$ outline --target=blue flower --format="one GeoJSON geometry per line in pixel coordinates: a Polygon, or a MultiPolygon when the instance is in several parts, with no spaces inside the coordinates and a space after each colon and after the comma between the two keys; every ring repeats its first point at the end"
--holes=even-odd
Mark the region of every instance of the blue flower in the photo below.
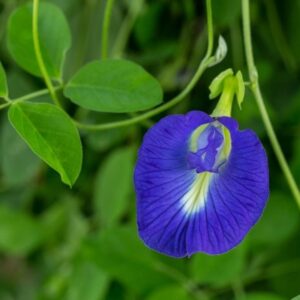
{"type": "Polygon", "coordinates": [[[265,207],[269,193],[269,179],[267,158],[263,146],[254,132],[250,130],[238,130],[238,123],[232,117],[222,117],[214,118],[200,111],[194,111],[184,115],[174,115],[165,117],[147,132],[140,149],[135,170],[135,186],[137,197],[137,214],[139,235],[149,247],[159,252],[175,257],[182,257],[189,256],[197,252],[202,252],[210,254],[220,254],[226,252],[239,244],[254,224],[258,221],[265,207]]]}

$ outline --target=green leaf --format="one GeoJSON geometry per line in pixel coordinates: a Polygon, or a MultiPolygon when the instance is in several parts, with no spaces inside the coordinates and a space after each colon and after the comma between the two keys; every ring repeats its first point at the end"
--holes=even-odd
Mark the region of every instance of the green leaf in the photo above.
{"type": "Polygon", "coordinates": [[[282,297],[275,294],[268,293],[262,292],[254,292],[246,295],[244,299],[247,300],[284,300],[286,299],[282,297]]]}
{"type": "MultiPolygon", "coordinates": [[[[65,17],[58,7],[49,3],[40,3],[38,23],[39,29],[39,38],[42,56],[47,70],[50,77],[57,79],[61,78],[62,68],[66,51],[70,48],[71,42],[71,36],[69,27],[65,17]]],[[[7,45],[10,52],[15,61],[24,69],[30,73],[37,76],[41,76],[34,49],[32,31],[32,4],[27,4],[19,7],[13,12],[9,19],[7,37],[7,45]]]]}
{"type": "Polygon", "coordinates": [[[186,290],[182,287],[178,285],[169,285],[162,288],[158,289],[151,294],[150,295],[147,299],[148,300],[164,300],[168,299],[185,300],[192,300],[192,299],[188,294],[186,290]]]}
{"type": "Polygon", "coordinates": [[[99,218],[100,223],[106,226],[110,226],[116,223],[124,213],[127,207],[130,192],[131,192],[133,183],[132,182],[135,151],[135,147],[125,147],[117,150],[108,156],[106,160],[97,173],[94,188],[94,200],[95,210],[99,218]]]}
{"type": "Polygon", "coordinates": [[[45,103],[16,103],[11,106],[9,110],[9,119],[12,125],[29,146],[34,153],[36,154],[51,167],[59,173],[63,182],[71,186],[76,180],[81,170],[82,158],[82,150],[81,143],[78,131],[71,119],[63,110],[53,105],[45,103]]]}
{"type": "Polygon", "coordinates": [[[279,245],[284,242],[294,234],[298,230],[299,226],[299,213],[296,204],[290,200],[290,196],[280,192],[273,191],[262,218],[250,233],[249,238],[254,245],[264,245],[273,247],[275,243],[279,245]]]}
{"type": "Polygon", "coordinates": [[[0,61],[0,97],[4,97],[4,98],[8,96],[8,92],[7,83],[6,74],[4,69],[0,61]]]}
{"type": "Polygon", "coordinates": [[[191,265],[191,269],[192,277],[198,282],[202,284],[208,284],[219,287],[230,283],[239,277],[241,274],[245,265],[245,245],[243,244],[225,254],[220,255],[216,256],[208,256],[208,255],[199,253],[194,257],[191,265]]]}
{"type": "Polygon", "coordinates": [[[226,69],[226,70],[222,72],[216,77],[214,79],[210,85],[209,87],[210,93],[209,98],[212,99],[216,98],[218,96],[222,93],[224,86],[224,82],[226,78],[233,75],[233,73],[232,69],[226,69]]]}
{"type": "Polygon", "coordinates": [[[90,262],[84,262],[84,261],[76,264],[71,276],[70,282],[68,288],[65,299],[70,300],[83,300],[81,299],[90,300],[99,300],[104,299],[105,294],[107,290],[109,282],[108,276],[100,269],[96,266],[90,262]]]}
{"type": "Polygon", "coordinates": [[[132,62],[124,60],[114,60],[110,59],[102,61],[95,61],[84,66],[70,81],[67,85],[64,91],[65,96],[71,99],[72,102],[84,108],[96,111],[105,112],[133,112],[148,109],[161,103],[162,101],[162,90],[157,80],[148,73],[140,66],[132,62]]]}
{"type": "Polygon", "coordinates": [[[14,186],[24,184],[30,182],[37,173],[40,168],[40,160],[32,152],[11,126],[6,118],[5,118],[2,123],[1,133],[0,137],[1,153],[0,162],[1,168],[3,175],[3,179],[4,183],[10,186],[14,186]]]}
{"type": "Polygon", "coordinates": [[[290,300],[300,300],[300,295],[297,296],[290,300]]]}
{"type": "Polygon", "coordinates": [[[5,252],[10,254],[17,255],[26,255],[39,246],[43,239],[43,232],[42,228],[37,221],[29,216],[22,212],[14,211],[3,205],[0,205],[0,249],[5,252]]]}
{"type": "Polygon", "coordinates": [[[100,235],[89,238],[82,247],[82,256],[97,265],[110,276],[119,281],[134,291],[139,293],[152,290],[158,286],[172,282],[171,278],[172,274],[168,275],[164,272],[161,271],[161,264],[152,252],[143,245],[141,241],[137,237],[136,229],[125,227],[120,227],[118,228],[109,228],[100,233],[100,235]]]}

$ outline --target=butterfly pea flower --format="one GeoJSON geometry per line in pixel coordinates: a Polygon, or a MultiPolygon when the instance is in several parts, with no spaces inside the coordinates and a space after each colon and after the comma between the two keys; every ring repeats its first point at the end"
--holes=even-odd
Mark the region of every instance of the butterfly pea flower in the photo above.
{"type": "Polygon", "coordinates": [[[215,115],[211,116],[201,111],[193,111],[183,115],[171,115],[162,119],[145,134],[138,156],[134,178],[137,197],[137,218],[139,234],[141,238],[147,246],[159,252],[175,257],[181,257],[190,256],[197,252],[203,252],[211,255],[225,253],[240,243],[262,214],[269,194],[268,164],[265,151],[257,135],[251,129],[239,130],[237,121],[229,116],[215,115]]]}

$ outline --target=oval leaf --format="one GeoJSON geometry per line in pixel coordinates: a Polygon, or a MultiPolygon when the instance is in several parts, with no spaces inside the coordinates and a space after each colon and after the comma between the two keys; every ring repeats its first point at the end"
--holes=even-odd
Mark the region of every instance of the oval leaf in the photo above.
{"type": "Polygon", "coordinates": [[[63,182],[71,186],[76,180],[81,170],[82,158],[82,150],[81,143],[78,131],[71,119],[63,110],[53,105],[45,103],[16,103],[11,106],[9,110],[9,119],[12,125],[33,151],[36,154],[51,167],[59,173],[63,182]]]}
{"type": "Polygon", "coordinates": [[[161,103],[162,99],[162,90],[157,80],[148,73],[140,66],[132,62],[124,60],[106,60],[102,61],[96,61],[88,64],[78,71],[65,88],[64,92],[65,96],[71,99],[71,101],[84,108],[96,111],[107,112],[134,112],[148,109],[161,103]]]}
{"type": "MultiPolygon", "coordinates": [[[[61,77],[61,69],[63,64],[66,51],[70,48],[71,42],[71,36],[69,27],[65,17],[59,8],[53,4],[45,3],[41,3],[39,9],[39,16],[38,20],[39,30],[39,38],[42,55],[46,68],[50,77],[58,79],[61,77]]],[[[24,69],[30,73],[37,76],[41,76],[40,70],[37,62],[33,44],[32,27],[32,4],[26,4],[16,9],[10,17],[8,25],[7,40],[8,49],[16,62],[24,69]]]]}
{"type": "Polygon", "coordinates": [[[6,76],[5,70],[4,70],[2,65],[0,61],[0,97],[7,97],[8,95],[7,81],[6,76]]]}
{"type": "Polygon", "coordinates": [[[191,265],[191,269],[192,277],[198,282],[202,284],[208,284],[214,286],[220,287],[230,283],[237,279],[241,274],[245,265],[245,257],[246,251],[245,244],[243,244],[227,253],[222,255],[210,256],[200,253],[195,256],[192,261],[191,265]]]}
{"type": "Polygon", "coordinates": [[[94,205],[101,224],[105,226],[112,226],[117,222],[124,213],[128,205],[129,196],[130,192],[133,188],[132,180],[134,164],[135,148],[133,147],[127,147],[116,150],[109,156],[97,174],[95,182],[94,195],[94,205]]]}

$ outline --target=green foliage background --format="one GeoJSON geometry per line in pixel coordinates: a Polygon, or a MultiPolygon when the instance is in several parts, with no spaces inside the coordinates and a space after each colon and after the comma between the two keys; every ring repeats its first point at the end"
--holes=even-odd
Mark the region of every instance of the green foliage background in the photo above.
{"type": "MultiPolygon", "coordinates": [[[[1,111],[0,142],[0,300],[29,300],[33,299],[50,300],[115,300],[186,300],[190,299],[285,300],[300,294],[300,215],[277,163],[267,137],[254,99],[247,92],[242,111],[236,107],[232,115],[239,120],[241,128],[253,128],[261,138],[268,152],[271,178],[271,197],[263,217],[241,245],[227,254],[213,257],[199,254],[187,259],[176,260],[155,253],[144,246],[137,236],[135,210],[135,199],[132,177],[136,153],[146,128],[142,125],[93,133],[82,132],[84,161],[82,172],[72,189],[62,184],[58,175],[35,156],[8,123],[7,114],[1,111]]],[[[164,100],[169,99],[180,91],[192,76],[205,51],[206,39],[204,1],[183,0],[115,0],[109,38],[109,54],[113,57],[123,57],[137,62],[158,79],[164,90],[164,100]]],[[[274,126],[297,181],[300,185],[300,71],[300,1],[251,0],[254,50],[263,91],[274,126]]],[[[181,113],[194,109],[211,112],[215,103],[208,100],[208,87],[212,79],[220,72],[229,67],[246,72],[243,51],[239,0],[213,0],[213,12],[216,34],[222,34],[228,43],[229,53],[224,61],[206,72],[195,89],[184,102],[172,109],[167,113],[181,113]]],[[[63,76],[68,79],[84,64],[100,57],[101,49],[101,30],[105,0],[48,0],[63,9],[71,26],[73,43],[66,56],[67,62],[63,76]]],[[[7,72],[11,97],[18,97],[45,87],[42,80],[31,76],[16,65],[8,51],[6,43],[6,28],[10,12],[26,1],[14,0],[0,0],[0,58],[7,72]]],[[[128,117],[120,114],[87,113],[84,109],[76,109],[73,104],[66,102],[69,113],[88,121],[108,122],[128,117]]],[[[39,101],[50,102],[49,96],[43,96],[39,101]]]]}

